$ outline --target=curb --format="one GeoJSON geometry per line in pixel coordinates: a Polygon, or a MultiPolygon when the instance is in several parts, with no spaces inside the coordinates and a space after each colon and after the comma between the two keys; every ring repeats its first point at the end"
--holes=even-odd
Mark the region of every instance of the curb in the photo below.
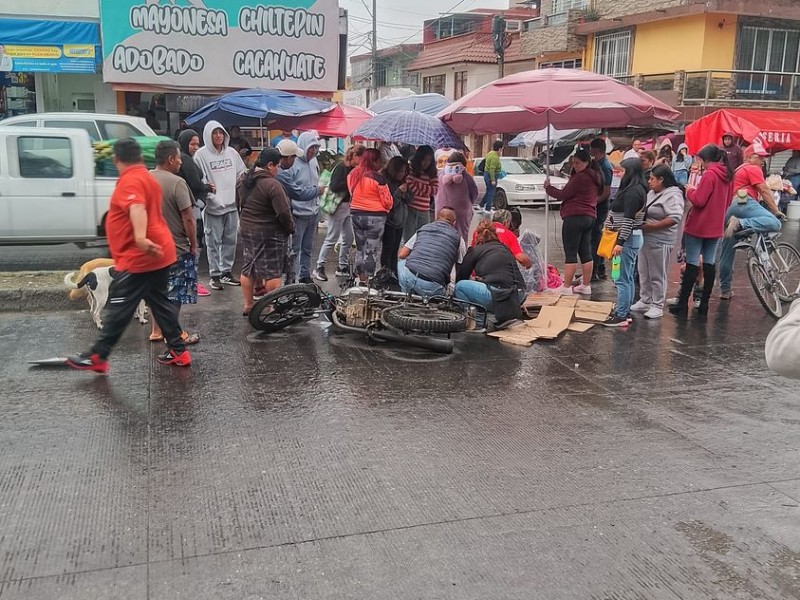
{"type": "Polygon", "coordinates": [[[52,287],[25,289],[0,290],[0,313],[5,312],[61,311],[68,310],[79,310],[87,308],[86,301],[70,301],[68,297],[69,290],[62,286],[60,287],[52,287]]]}

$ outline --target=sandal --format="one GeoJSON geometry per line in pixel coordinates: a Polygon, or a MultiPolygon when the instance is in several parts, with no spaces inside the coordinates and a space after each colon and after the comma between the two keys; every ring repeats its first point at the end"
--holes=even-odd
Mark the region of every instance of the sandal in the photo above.
{"type": "Polygon", "coordinates": [[[199,334],[190,334],[186,331],[181,331],[181,337],[182,341],[187,345],[193,345],[199,343],[200,339],[199,334]]]}
{"type": "Polygon", "coordinates": [[[157,335],[151,334],[149,337],[149,341],[152,342],[159,342],[164,340],[164,339],[163,335],[157,335]]]}

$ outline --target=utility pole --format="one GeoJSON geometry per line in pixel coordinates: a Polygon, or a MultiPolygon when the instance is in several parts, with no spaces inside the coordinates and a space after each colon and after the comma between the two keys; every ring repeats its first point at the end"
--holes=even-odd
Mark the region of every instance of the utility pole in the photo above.
{"type": "Polygon", "coordinates": [[[507,45],[506,40],[506,22],[503,16],[499,15],[495,15],[493,18],[492,27],[492,35],[495,53],[497,57],[499,73],[499,78],[504,78],[504,56],[507,45]]]}
{"type": "Polygon", "coordinates": [[[378,90],[377,70],[378,66],[377,53],[377,0],[372,0],[372,31],[371,40],[372,44],[371,75],[371,80],[369,105],[377,100],[378,90]]]}

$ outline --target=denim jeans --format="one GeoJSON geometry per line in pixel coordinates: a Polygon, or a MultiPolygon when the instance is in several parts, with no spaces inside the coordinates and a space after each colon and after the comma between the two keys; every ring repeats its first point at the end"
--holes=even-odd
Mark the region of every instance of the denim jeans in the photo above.
{"type": "Polygon", "coordinates": [[[617,298],[615,314],[620,318],[624,318],[629,314],[635,293],[635,274],[638,254],[643,244],[643,236],[641,231],[635,230],[625,243],[621,254],[620,269],[620,278],[615,282],[617,290],[617,298]]]}
{"type": "Polygon", "coordinates": [[[715,265],[720,238],[699,238],[686,233],[684,236],[684,247],[686,263],[696,266],[700,266],[700,258],[702,257],[704,263],[715,265]]]}
{"type": "Polygon", "coordinates": [[[292,250],[295,257],[297,268],[297,275],[298,279],[310,277],[310,265],[314,239],[316,232],[319,218],[319,214],[311,216],[294,216],[295,230],[292,239],[292,250]]]}
{"type": "Polygon", "coordinates": [[[444,295],[446,290],[443,285],[425,280],[411,273],[406,266],[406,260],[398,260],[398,278],[401,289],[404,293],[414,294],[425,297],[444,295]]]}
{"type": "Polygon", "coordinates": [[[338,263],[339,268],[348,267],[348,255],[354,239],[354,236],[349,202],[341,202],[332,215],[328,215],[328,225],[327,234],[320,250],[317,262],[318,267],[324,267],[329,252],[341,238],[342,242],[339,250],[338,263]]]}
{"type": "MultiPolygon", "coordinates": [[[[725,219],[726,223],[733,216],[739,218],[742,229],[752,229],[761,233],[775,232],[781,230],[781,221],[752,198],[748,197],[745,204],[738,204],[738,198],[734,198],[733,202],[727,211],[725,219]]],[[[735,255],[735,245],[738,241],[733,238],[724,238],[722,243],[719,255],[719,271],[721,291],[726,292],[731,290],[734,259],[735,255]]]]}
{"type": "Polygon", "coordinates": [[[492,210],[493,206],[494,198],[496,191],[496,184],[491,186],[491,181],[490,177],[488,173],[484,173],[484,180],[486,188],[486,192],[483,198],[480,202],[479,206],[483,208],[488,211],[492,210]]]}
{"type": "MultiPolygon", "coordinates": [[[[455,284],[454,299],[470,302],[482,306],[488,310],[492,309],[492,299],[490,287],[483,282],[471,280],[461,280],[455,284]]],[[[526,292],[520,290],[519,299],[520,304],[525,300],[526,292]]]]}

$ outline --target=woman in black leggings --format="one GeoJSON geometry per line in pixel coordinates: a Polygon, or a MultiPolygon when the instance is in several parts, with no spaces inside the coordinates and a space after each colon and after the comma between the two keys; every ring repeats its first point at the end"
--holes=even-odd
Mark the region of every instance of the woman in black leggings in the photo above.
{"type": "Polygon", "coordinates": [[[598,167],[591,157],[588,151],[580,150],[573,156],[572,162],[573,174],[563,190],[551,186],[548,178],[545,183],[547,194],[561,201],[560,213],[563,220],[562,234],[565,256],[565,286],[561,291],[567,293],[591,294],[590,282],[593,269],[593,260],[591,243],[592,231],[595,222],[597,197],[602,188],[602,180],[598,167]],[[583,277],[581,285],[571,287],[580,260],[583,277]]]}

